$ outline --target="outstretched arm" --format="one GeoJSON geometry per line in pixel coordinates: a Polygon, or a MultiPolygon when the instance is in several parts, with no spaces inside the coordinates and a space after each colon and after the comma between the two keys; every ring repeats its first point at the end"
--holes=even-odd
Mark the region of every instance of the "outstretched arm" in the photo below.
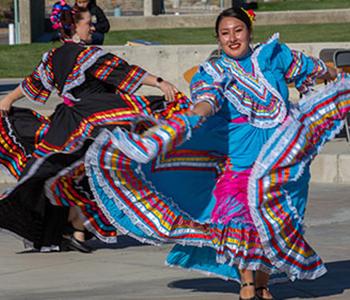
{"type": "Polygon", "coordinates": [[[337,70],[331,67],[329,67],[320,59],[305,55],[305,54],[299,51],[289,49],[286,45],[282,44],[281,43],[278,55],[279,55],[281,63],[284,67],[284,75],[287,83],[294,82],[296,87],[301,94],[305,94],[312,90],[311,87],[316,83],[316,79],[334,80],[337,76],[337,70]]]}
{"type": "Polygon", "coordinates": [[[12,91],[7,95],[0,101],[0,117],[5,117],[9,111],[14,102],[15,102],[24,96],[24,95],[19,85],[15,90],[12,91]]]}
{"type": "Polygon", "coordinates": [[[109,53],[97,59],[99,60],[89,69],[90,74],[94,77],[98,79],[114,86],[120,91],[125,93],[132,94],[142,85],[146,85],[159,88],[164,93],[167,100],[175,100],[175,95],[178,91],[173,84],[151,74],[137,65],[130,65],[123,59],[110,53],[109,53]]]}

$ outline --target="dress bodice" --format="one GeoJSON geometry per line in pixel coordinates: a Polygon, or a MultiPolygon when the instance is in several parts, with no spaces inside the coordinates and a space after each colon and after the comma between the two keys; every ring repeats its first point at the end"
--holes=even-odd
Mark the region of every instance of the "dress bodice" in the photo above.
{"type": "Polygon", "coordinates": [[[294,82],[299,91],[307,92],[310,85],[315,78],[326,71],[326,67],[322,61],[307,57],[299,52],[290,50],[286,45],[279,43],[278,37],[274,36],[267,42],[257,47],[242,58],[236,59],[223,54],[218,58],[206,61],[201,67],[191,83],[191,90],[192,98],[196,103],[205,101],[210,104],[215,114],[212,129],[218,132],[217,137],[222,140],[217,143],[226,145],[226,152],[231,160],[233,168],[244,169],[251,167],[254,163],[261,148],[285,119],[290,108],[288,86],[289,82],[294,82]]]}

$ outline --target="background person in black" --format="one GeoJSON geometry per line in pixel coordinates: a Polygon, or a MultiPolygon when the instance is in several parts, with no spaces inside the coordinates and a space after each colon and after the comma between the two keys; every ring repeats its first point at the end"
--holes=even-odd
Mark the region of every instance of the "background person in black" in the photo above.
{"type": "Polygon", "coordinates": [[[232,0],[232,7],[242,7],[242,8],[247,10],[251,9],[255,10],[258,9],[258,4],[257,0],[232,0]]]}
{"type": "Polygon", "coordinates": [[[92,22],[95,28],[95,32],[92,35],[92,40],[91,44],[96,45],[102,45],[104,41],[104,34],[108,32],[110,30],[110,26],[109,22],[102,9],[96,4],[96,0],[76,0],[75,5],[82,8],[86,8],[90,11],[92,18],[92,22]]]}

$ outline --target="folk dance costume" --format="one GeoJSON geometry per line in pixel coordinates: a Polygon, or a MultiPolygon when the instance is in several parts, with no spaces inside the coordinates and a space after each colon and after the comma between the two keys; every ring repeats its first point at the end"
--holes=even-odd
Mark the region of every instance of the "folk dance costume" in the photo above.
{"type": "Polygon", "coordinates": [[[191,85],[193,102],[208,101],[216,114],[204,121],[199,117],[179,113],[165,121],[154,121],[155,127],[141,135],[118,129],[101,133],[86,155],[86,169],[94,196],[99,207],[112,225],[144,242],[155,244],[168,241],[177,243],[168,255],[167,264],[214,274],[226,278],[239,280],[238,269],[261,270],[274,276],[286,276],[291,279],[314,279],[324,274],[326,270],[321,260],[303,237],[303,222],[310,176],[309,167],[312,160],[326,142],[332,138],[342,127],[344,118],[350,107],[350,80],[344,76],[318,92],[310,93],[310,87],[316,78],[328,71],[323,62],[306,56],[300,52],[291,50],[275,36],[241,59],[234,59],[222,54],[219,58],[206,61],[195,76],[191,85]],[[297,89],[306,96],[296,105],[288,101],[288,85],[292,81],[297,89]]]}
{"type": "MultiPolygon", "coordinates": [[[[85,153],[92,141],[103,128],[113,129],[117,126],[130,129],[136,117],[140,115],[152,115],[156,110],[158,114],[166,113],[163,97],[157,96],[146,97],[133,95],[147,74],[142,68],[127,64],[122,58],[106,53],[98,47],[87,47],[71,42],[67,42],[61,47],[50,51],[44,55],[42,60],[34,72],[21,83],[21,88],[26,97],[38,104],[45,104],[53,90],[57,90],[64,102],[58,105],[51,117],[45,117],[32,110],[13,107],[6,118],[0,118],[0,165],[18,181],[17,185],[0,197],[0,227],[8,230],[33,243],[36,248],[60,245],[63,228],[67,219],[67,210],[69,206],[79,206],[85,221],[85,226],[104,242],[116,242],[116,230],[93,202],[87,179],[83,162],[85,153]],[[61,174],[69,173],[69,180],[62,183],[61,174]]],[[[178,95],[180,103],[182,98],[178,95]]]]}

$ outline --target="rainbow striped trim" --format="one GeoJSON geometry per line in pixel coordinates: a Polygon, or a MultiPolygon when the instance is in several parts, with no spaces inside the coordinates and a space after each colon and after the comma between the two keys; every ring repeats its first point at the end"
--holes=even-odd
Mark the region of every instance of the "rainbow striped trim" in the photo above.
{"type": "MultiPolygon", "coordinates": [[[[327,72],[327,67],[323,61],[321,60],[310,57],[309,59],[313,62],[313,67],[312,71],[308,73],[308,74],[302,82],[297,84],[296,87],[300,93],[305,94],[310,91],[310,87],[314,85],[317,78],[319,78],[327,72]]],[[[303,54],[298,51],[292,50],[293,60],[289,68],[289,69],[285,75],[285,79],[289,82],[293,82],[300,75],[303,68],[303,54]]]]}
{"type": "Polygon", "coordinates": [[[125,92],[130,94],[134,93],[141,84],[143,79],[147,74],[147,72],[141,68],[137,66],[132,66],[131,70],[128,73],[125,77],[123,81],[119,84],[118,89],[125,92]]]}
{"type": "MultiPolygon", "coordinates": [[[[317,254],[312,250],[303,237],[302,221],[292,204],[286,184],[301,178],[304,169],[326,141],[333,137],[342,125],[342,120],[350,110],[350,79],[343,80],[307,98],[291,109],[291,114],[276,131],[263,148],[249,178],[248,198],[250,211],[256,228],[246,227],[242,220],[232,220],[227,225],[219,224],[201,224],[191,219],[169,199],[162,195],[146,180],[137,163],[127,156],[133,156],[123,148],[119,136],[108,132],[102,133],[88,151],[86,163],[87,171],[96,200],[111,224],[118,227],[120,217],[127,216],[142,233],[135,231],[129,232],[143,241],[173,241],[180,244],[213,247],[217,254],[217,262],[230,265],[234,264],[243,269],[262,270],[268,273],[285,272],[290,279],[314,279],[324,274],[325,268],[317,254]]],[[[144,151],[148,152],[147,143],[137,144],[139,140],[132,136],[134,143],[144,151]]],[[[159,139],[157,151],[161,148],[168,149],[163,141],[159,139]]],[[[162,130],[156,130],[152,135],[162,135],[162,130]]],[[[166,124],[171,127],[171,121],[166,124]]],[[[172,130],[177,130],[175,125],[172,130]]]]}
{"type": "MultiPolygon", "coordinates": [[[[69,136],[65,143],[61,145],[54,145],[45,140],[45,139],[36,145],[36,148],[33,156],[37,158],[46,156],[48,153],[64,151],[74,151],[81,143],[85,138],[90,136],[92,132],[96,127],[101,126],[113,125],[117,126],[130,125],[138,115],[150,115],[151,113],[149,100],[143,96],[136,96],[124,94],[119,94],[128,107],[118,108],[106,111],[97,112],[86,118],[85,118],[69,136]]],[[[40,134],[50,129],[43,125],[42,129],[36,134],[40,134]]]]}
{"type": "Polygon", "coordinates": [[[183,149],[175,150],[158,156],[152,163],[152,172],[157,172],[174,170],[199,171],[207,171],[214,172],[218,175],[221,171],[221,167],[223,166],[226,157],[221,155],[206,151],[183,149]]]}
{"type": "Polygon", "coordinates": [[[269,140],[262,150],[253,169],[249,185],[249,201],[254,222],[258,230],[265,253],[272,263],[292,279],[314,279],[325,273],[325,268],[321,260],[308,244],[303,237],[303,221],[292,204],[286,185],[290,182],[297,182],[310,162],[320,150],[322,146],[338,132],[343,124],[342,120],[350,110],[350,80],[346,79],[331,85],[317,93],[304,98],[296,107],[292,108],[290,116],[269,140]]]}
{"type": "Polygon", "coordinates": [[[109,243],[115,243],[117,240],[117,233],[115,228],[111,225],[98,207],[91,194],[86,191],[90,190],[83,188],[82,181],[85,175],[84,161],[79,160],[72,165],[65,169],[45,183],[46,194],[53,205],[72,207],[79,207],[84,220],[84,226],[102,241],[109,243]]]}
{"type": "Polygon", "coordinates": [[[17,141],[16,137],[9,120],[6,116],[5,118],[0,118],[0,166],[4,168],[7,172],[17,180],[18,180],[28,160],[28,155],[25,150],[23,146],[17,141]]]}
{"type": "Polygon", "coordinates": [[[106,54],[101,48],[95,47],[89,47],[81,51],[78,56],[76,60],[76,64],[74,65],[73,69],[67,78],[64,86],[62,91],[60,91],[62,96],[67,98],[72,101],[79,101],[79,99],[76,99],[69,91],[78,86],[82,84],[85,80],[85,71],[89,69],[98,59],[106,54]]]}
{"type": "Polygon", "coordinates": [[[52,58],[54,53],[56,49],[53,49],[43,55],[42,60],[38,67],[34,70],[32,74],[23,80],[20,86],[25,96],[30,100],[40,104],[45,104],[54,88],[54,76],[52,66],[52,58]]]}
{"type": "Polygon", "coordinates": [[[177,243],[202,247],[207,246],[215,248],[217,252],[217,261],[222,263],[235,264],[253,269],[266,270],[264,269],[275,270],[264,254],[257,232],[252,226],[247,226],[237,220],[231,222],[226,226],[215,224],[201,224],[192,220],[169,199],[157,192],[151,184],[147,182],[137,165],[115,147],[115,137],[109,132],[103,132],[89,149],[86,158],[87,172],[96,201],[112,225],[119,229],[120,219],[129,218],[143,234],[126,227],[127,233],[143,242],[154,243],[154,239],[161,241],[172,241],[177,243]]]}

